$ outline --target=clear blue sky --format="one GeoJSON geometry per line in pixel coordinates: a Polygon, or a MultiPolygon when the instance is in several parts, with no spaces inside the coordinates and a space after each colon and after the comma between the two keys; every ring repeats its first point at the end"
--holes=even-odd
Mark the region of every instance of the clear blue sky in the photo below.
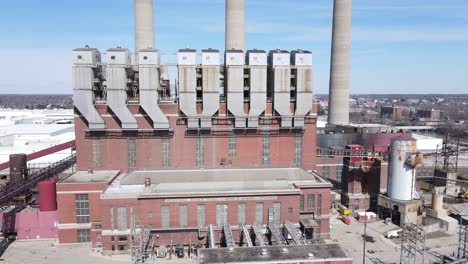
{"type": "MultiPolygon", "coordinates": [[[[352,73],[351,93],[468,93],[468,0],[353,0],[352,73]]],[[[133,0],[24,0],[20,1],[2,1],[0,12],[0,93],[71,93],[71,49],[88,44],[101,50],[117,46],[129,47],[133,51],[133,0]]],[[[314,93],[328,93],[329,64],[332,14],[332,0],[246,0],[246,48],[274,49],[279,48],[292,50],[299,48],[311,50],[314,54],[314,93]]],[[[163,54],[162,61],[175,61],[174,55],[179,48],[190,47],[199,49],[208,47],[224,49],[224,0],[155,0],[156,45],[163,54]]]]}

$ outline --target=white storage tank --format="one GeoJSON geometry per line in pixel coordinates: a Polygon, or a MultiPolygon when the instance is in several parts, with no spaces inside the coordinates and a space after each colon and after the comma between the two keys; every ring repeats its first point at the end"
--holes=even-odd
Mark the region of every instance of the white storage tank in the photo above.
{"type": "Polygon", "coordinates": [[[397,137],[391,140],[391,151],[389,165],[388,188],[388,197],[398,200],[411,200],[415,197],[417,197],[415,190],[415,167],[411,165],[411,155],[414,155],[417,151],[416,139],[406,135],[404,136],[397,137]]]}

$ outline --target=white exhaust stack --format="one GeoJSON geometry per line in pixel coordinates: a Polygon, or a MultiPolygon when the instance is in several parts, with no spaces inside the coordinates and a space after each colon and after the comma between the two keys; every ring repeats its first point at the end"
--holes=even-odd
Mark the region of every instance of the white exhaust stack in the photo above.
{"type": "Polygon", "coordinates": [[[232,50],[232,49],[245,51],[245,0],[226,0],[226,7],[225,40],[225,51],[232,50]]]}
{"type": "Polygon", "coordinates": [[[334,0],[333,28],[332,39],[330,79],[328,125],[349,125],[349,101],[350,93],[349,89],[350,83],[350,62],[351,40],[351,27],[352,5],[352,0],[334,0]]]}
{"type": "Polygon", "coordinates": [[[153,0],[134,0],[134,11],[135,33],[135,60],[138,65],[138,52],[143,49],[154,48],[155,46],[154,20],[153,13],[153,0]]]}

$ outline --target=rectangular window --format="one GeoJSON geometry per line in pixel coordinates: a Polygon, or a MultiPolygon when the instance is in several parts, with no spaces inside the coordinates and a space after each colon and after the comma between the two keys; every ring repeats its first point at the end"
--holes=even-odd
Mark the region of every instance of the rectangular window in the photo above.
{"type": "Polygon", "coordinates": [[[180,227],[187,227],[188,225],[188,209],[187,205],[180,205],[179,208],[179,221],[180,227]]]}
{"type": "Polygon", "coordinates": [[[202,135],[198,135],[197,139],[196,140],[196,166],[201,167],[205,166],[204,165],[204,148],[203,139],[202,135]]]}
{"type": "Polygon", "coordinates": [[[318,239],[316,238],[320,238],[321,234],[321,220],[316,220],[316,221],[318,225],[318,226],[316,229],[315,227],[314,238],[318,239]]]}
{"type": "Polygon", "coordinates": [[[246,204],[242,203],[238,204],[238,224],[240,225],[244,225],[246,221],[246,204]]]}
{"type": "Polygon", "coordinates": [[[198,227],[201,227],[205,226],[206,221],[205,219],[206,215],[206,211],[205,206],[204,204],[201,204],[197,205],[197,221],[198,227]]]}
{"type": "Polygon", "coordinates": [[[170,219],[169,210],[169,206],[165,205],[164,205],[162,206],[161,207],[161,227],[166,228],[170,226],[170,219]]]}
{"type": "Polygon", "coordinates": [[[90,230],[88,229],[80,229],[82,230],[77,230],[77,242],[79,243],[83,243],[90,242],[90,230]]]}
{"type": "Polygon", "coordinates": [[[76,194],[75,196],[76,216],[76,223],[88,223],[90,222],[89,215],[89,203],[88,194],[76,194]]]}
{"type": "Polygon", "coordinates": [[[325,178],[329,178],[330,176],[330,167],[328,166],[323,166],[322,169],[323,171],[322,176],[325,178]]]}
{"type": "Polygon", "coordinates": [[[153,217],[153,213],[152,212],[148,212],[147,214],[147,218],[150,219],[154,218],[153,217]]]}
{"type": "Polygon", "coordinates": [[[115,229],[114,222],[114,209],[112,206],[110,209],[110,216],[111,230],[114,230],[115,229]]]}
{"type": "Polygon", "coordinates": [[[117,207],[117,227],[119,231],[123,231],[127,230],[127,208],[125,207],[117,207]]]}
{"type": "Polygon", "coordinates": [[[300,195],[300,211],[304,211],[304,203],[305,203],[304,199],[305,199],[304,195],[300,195]]]}
{"type": "Polygon", "coordinates": [[[302,163],[302,131],[296,131],[295,134],[295,142],[294,159],[294,163],[296,166],[300,166],[302,163]]]}
{"type": "Polygon", "coordinates": [[[216,207],[216,223],[218,227],[228,223],[227,218],[228,217],[227,204],[217,204],[216,207]]]}
{"type": "Polygon", "coordinates": [[[129,217],[130,227],[133,227],[134,225],[134,216],[133,207],[130,207],[129,209],[130,213],[129,217]]]}
{"type": "Polygon", "coordinates": [[[128,141],[127,139],[128,145],[128,167],[132,168],[136,167],[136,140],[134,136],[129,136],[128,141]]]}
{"type": "Polygon", "coordinates": [[[100,224],[95,224],[95,229],[102,229],[102,225],[100,224]]]}
{"type": "Polygon", "coordinates": [[[118,236],[118,241],[127,241],[127,236],[118,236]]]}
{"type": "Polygon", "coordinates": [[[275,223],[281,223],[281,204],[277,202],[275,203],[273,203],[273,207],[274,217],[273,219],[275,223]]]}
{"type": "Polygon", "coordinates": [[[262,203],[256,203],[256,208],[255,215],[256,223],[262,225],[263,225],[264,221],[264,204],[262,203]]]}
{"type": "Polygon", "coordinates": [[[101,163],[100,146],[100,142],[98,137],[94,137],[92,140],[92,155],[93,167],[95,168],[99,168],[101,167],[101,163]]]}
{"type": "Polygon", "coordinates": [[[236,157],[236,137],[235,132],[231,132],[229,137],[228,150],[229,153],[228,154],[229,157],[236,157]]]}
{"type": "Polygon", "coordinates": [[[322,203],[322,194],[318,194],[317,199],[317,213],[316,211],[317,216],[320,216],[321,215],[322,203]]]}
{"type": "Polygon", "coordinates": [[[264,121],[264,129],[262,137],[262,161],[263,165],[269,165],[270,163],[270,145],[269,130],[270,126],[269,123],[270,121],[266,119],[264,121]]]}
{"type": "Polygon", "coordinates": [[[310,194],[308,195],[307,196],[307,211],[312,211],[312,212],[314,211],[315,203],[315,196],[314,194],[310,194]]]}
{"type": "Polygon", "coordinates": [[[343,167],[341,166],[337,166],[336,169],[336,181],[337,183],[341,183],[342,177],[342,173],[343,167]]]}
{"type": "Polygon", "coordinates": [[[170,138],[168,137],[164,137],[161,139],[162,161],[162,165],[163,167],[167,167],[170,166],[170,138]]]}

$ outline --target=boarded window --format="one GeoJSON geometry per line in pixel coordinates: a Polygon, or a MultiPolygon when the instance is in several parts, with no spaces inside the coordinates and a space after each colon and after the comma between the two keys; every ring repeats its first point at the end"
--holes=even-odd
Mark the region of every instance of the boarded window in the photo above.
{"type": "Polygon", "coordinates": [[[125,207],[117,207],[117,227],[119,231],[123,231],[127,230],[127,208],[125,207]]]}
{"type": "Polygon", "coordinates": [[[240,225],[244,225],[246,221],[246,204],[242,203],[238,204],[238,224],[240,225]]]}
{"type": "Polygon", "coordinates": [[[318,194],[317,199],[317,213],[316,211],[317,216],[320,216],[321,215],[322,203],[322,194],[318,194]]]}
{"type": "Polygon", "coordinates": [[[76,223],[88,223],[90,222],[89,213],[89,203],[88,194],[76,194],[75,197],[76,217],[76,223]]]}
{"type": "Polygon", "coordinates": [[[229,137],[229,141],[228,147],[229,154],[228,152],[229,157],[236,157],[236,136],[234,132],[231,132],[230,136],[229,137]]]}
{"type": "Polygon", "coordinates": [[[206,219],[206,212],[205,205],[203,204],[199,204],[201,205],[197,205],[197,224],[200,228],[201,227],[205,226],[206,222],[205,217],[206,219]]]}
{"type": "Polygon", "coordinates": [[[169,210],[169,206],[165,205],[164,205],[162,206],[161,207],[161,227],[166,228],[170,226],[170,219],[169,210]]]}
{"type": "Polygon", "coordinates": [[[308,195],[307,196],[307,211],[314,211],[315,203],[315,196],[314,194],[310,194],[308,195]]]}
{"type": "Polygon", "coordinates": [[[295,140],[294,159],[294,164],[298,166],[302,164],[302,131],[296,131],[295,134],[295,140]]]}
{"type": "Polygon", "coordinates": [[[163,137],[161,140],[161,145],[162,156],[161,154],[162,160],[162,165],[163,167],[167,167],[170,166],[170,138],[168,137],[163,137]]]}
{"type": "Polygon", "coordinates": [[[114,220],[114,209],[112,206],[110,209],[110,216],[111,230],[114,230],[115,229],[114,220]]]}
{"type": "Polygon", "coordinates": [[[133,207],[131,207],[129,208],[130,214],[129,220],[130,224],[130,227],[133,227],[134,225],[134,214],[133,207]]]}
{"type": "Polygon", "coordinates": [[[216,222],[217,226],[221,226],[228,223],[227,218],[228,220],[228,211],[227,204],[217,204],[216,207],[216,222]]]}
{"type": "Polygon", "coordinates": [[[269,130],[270,126],[269,123],[270,121],[266,119],[264,121],[264,128],[262,138],[262,161],[263,165],[269,165],[270,163],[270,141],[269,130]]]}
{"type": "Polygon", "coordinates": [[[281,223],[281,204],[277,202],[275,203],[273,203],[273,210],[274,216],[273,221],[276,223],[281,223]]]}
{"type": "Polygon", "coordinates": [[[300,195],[300,211],[304,211],[304,206],[305,200],[304,202],[305,198],[304,195],[300,195]]]}
{"type": "Polygon", "coordinates": [[[92,139],[92,155],[93,167],[95,168],[99,168],[101,167],[101,163],[100,146],[100,142],[98,137],[96,137],[92,139]]]}
{"type": "Polygon", "coordinates": [[[187,227],[188,225],[188,209],[187,205],[180,205],[179,208],[179,221],[180,227],[187,227]]]}
{"type": "Polygon", "coordinates": [[[264,204],[262,203],[256,203],[256,212],[255,210],[256,223],[262,225],[264,222],[264,204]]]}
{"type": "Polygon", "coordinates": [[[77,230],[77,242],[80,243],[90,242],[90,229],[80,229],[82,230],[77,230]]]}
{"type": "Polygon", "coordinates": [[[132,168],[136,167],[136,140],[134,136],[130,136],[128,139],[128,167],[132,168]]]}
{"type": "Polygon", "coordinates": [[[204,165],[204,148],[203,139],[202,135],[198,135],[196,142],[196,165],[199,167],[203,167],[204,165]]]}

